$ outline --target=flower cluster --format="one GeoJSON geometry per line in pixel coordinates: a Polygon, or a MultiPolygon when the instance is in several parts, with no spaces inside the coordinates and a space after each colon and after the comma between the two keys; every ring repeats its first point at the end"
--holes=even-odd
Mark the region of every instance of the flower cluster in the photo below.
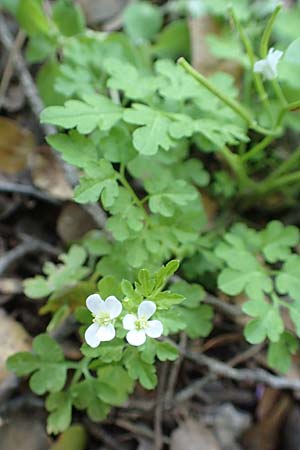
{"type": "MultiPolygon", "coordinates": [[[[114,323],[115,319],[121,315],[123,308],[121,302],[114,296],[108,296],[104,302],[99,294],[93,294],[88,297],[85,304],[93,316],[93,323],[87,329],[85,333],[85,339],[88,345],[94,348],[100,345],[101,342],[113,340],[116,334],[114,323]]],[[[131,314],[126,314],[122,321],[124,329],[128,331],[126,338],[129,344],[135,346],[139,346],[145,343],[147,336],[153,338],[159,338],[163,332],[163,324],[158,320],[149,320],[154,314],[156,310],[156,306],[154,302],[147,300],[140,303],[137,311],[137,315],[131,314]]]]}

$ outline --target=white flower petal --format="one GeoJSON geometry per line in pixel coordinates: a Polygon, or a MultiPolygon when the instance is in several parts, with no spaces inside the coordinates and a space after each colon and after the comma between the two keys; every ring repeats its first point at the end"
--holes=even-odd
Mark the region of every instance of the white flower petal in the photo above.
{"type": "Polygon", "coordinates": [[[101,298],[99,294],[93,294],[89,296],[88,296],[86,300],[86,305],[89,310],[95,315],[97,315],[99,312],[103,310],[104,302],[101,298]]]}
{"type": "Polygon", "coordinates": [[[152,338],[157,338],[161,336],[163,332],[163,326],[161,322],[162,321],[156,320],[150,320],[152,321],[148,321],[146,330],[145,330],[147,335],[152,338]]]}
{"type": "Polygon", "coordinates": [[[156,305],[154,302],[145,300],[139,305],[138,310],[138,318],[144,318],[148,319],[155,313],[156,309],[156,305]]]}
{"type": "Polygon", "coordinates": [[[110,324],[106,326],[100,326],[97,333],[101,341],[110,341],[114,339],[116,332],[115,334],[115,329],[113,325],[111,324],[110,324]]]}
{"type": "Polygon", "coordinates": [[[254,65],[254,72],[259,73],[263,75],[265,79],[272,80],[276,78],[277,76],[277,66],[283,54],[283,52],[279,50],[275,50],[274,48],[271,48],[268,53],[265,59],[264,59],[257,61],[254,65]]]}
{"type": "Polygon", "coordinates": [[[264,72],[266,69],[267,64],[265,60],[260,60],[256,62],[255,61],[254,68],[254,72],[257,73],[264,73],[264,72]]]}
{"type": "Polygon", "coordinates": [[[120,315],[122,311],[122,305],[120,301],[114,296],[109,296],[105,301],[105,303],[111,319],[114,319],[120,315]]]}
{"type": "Polygon", "coordinates": [[[137,319],[137,317],[135,315],[131,314],[126,314],[126,315],[123,319],[123,328],[127,330],[134,330],[135,328],[135,323],[137,319]]]}
{"type": "Polygon", "coordinates": [[[85,332],[85,339],[87,343],[90,347],[95,348],[100,345],[101,340],[98,334],[99,329],[99,325],[97,323],[93,323],[93,324],[89,326],[85,332]]]}
{"type": "Polygon", "coordinates": [[[139,346],[144,344],[146,340],[146,335],[144,330],[132,330],[127,333],[126,338],[129,344],[135,346],[139,346]]]}

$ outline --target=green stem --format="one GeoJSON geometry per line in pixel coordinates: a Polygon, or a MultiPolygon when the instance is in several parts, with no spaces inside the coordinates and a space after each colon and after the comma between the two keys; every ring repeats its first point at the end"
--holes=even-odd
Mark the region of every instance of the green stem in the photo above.
{"type": "Polygon", "coordinates": [[[282,7],[282,5],[278,4],[274,10],[268,21],[265,29],[262,36],[260,47],[260,54],[263,59],[267,56],[268,53],[269,43],[270,38],[274,23],[276,18],[282,7]]]}
{"type": "Polygon", "coordinates": [[[264,149],[273,141],[274,137],[272,136],[265,136],[261,141],[250,149],[247,153],[242,156],[241,157],[242,161],[247,161],[258,154],[259,153],[264,149]]]}
{"type": "Polygon", "coordinates": [[[224,146],[220,151],[226,161],[236,176],[239,180],[241,184],[241,186],[243,186],[247,185],[251,181],[248,177],[244,168],[241,160],[239,156],[231,152],[228,147],[224,146]]]}
{"type": "Polygon", "coordinates": [[[286,160],[275,170],[270,174],[266,181],[268,181],[272,180],[285,173],[294,166],[296,161],[300,158],[300,149],[298,149],[286,160]]]}
{"type": "Polygon", "coordinates": [[[252,72],[253,72],[253,77],[256,89],[261,101],[264,105],[266,110],[267,110],[271,120],[273,120],[272,112],[267,93],[264,87],[261,76],[253,71],[254,64],[256,59],[254,51],[250,40],[244,31],[244,30],[233,8],[230,8],[230,12],[234,23],[239,33],[249,59],[252,72]]]}
{"type": "Polygon", "coordinates": [[[273,81],[272,79],[272,84],[274,91],[280,102],[285,111],[286,110],[288,106],[288,103],[284,95],[280,85],[276,79],[274,79],[273,81]]]}
{"type": "Polygon", "coordinates": [[[118,177],[119,180],[125,189],[128,191],[137,207],[142,211],[145,221],[148,225],[151,225],[151,223],[148,215],[143,205],[143,204],[142,200],[140,200],[128,181],[127,180],[125,176],[125,169],[123,164],[122,163],[118,177]]]}
{"type": "Polygon", "coordinates": [[[289,103],[287,106],[287,109],[290,110],[294,110],[300,108],[300,100],[297,100],[297,101],[289,103]]]}
{"type": "Polygon", "coordinates": [[[264,182],[258,187],[258,191],[259,191],[264,194],[269,191],[280,188],[285,185],[293,183],[297,181],[300,181],[300,171],[297,171],[292,173],[284,175],[278,178],[274,179],[269,179],[264,182]]]}
{"type": "Polygon", "coordinates": [[[193,78],[211,92],[241,117],[245,120],[249,127],[258,132],[266,135],[273,134],[273,132],[264,128],[259,126],[249,113],[240,103],[229,97],[221,91],[212,83],[200,73],[195,70],[182,56],[178,60],[178,64],[182,66],[186,72],[190,74],[193,78]]]}

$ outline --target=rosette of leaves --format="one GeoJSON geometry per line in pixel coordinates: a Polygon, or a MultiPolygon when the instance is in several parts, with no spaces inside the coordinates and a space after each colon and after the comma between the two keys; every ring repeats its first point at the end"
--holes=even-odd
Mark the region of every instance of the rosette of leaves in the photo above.
{"type": "Polygon", "coordinates": [[[287,371],[291,363],[291,356],[298,349],[300,333],[300,304],[299,300],[300,276],[300,257],[296,250],[299,242],[299,229],[294,226],[284,226],[280,221],[273,221],[268,223],[265,229],[258,231],[249,228],[243,224],[237,224],[232,227],[217,247],[215,251],[217,256],[225,262],[218,278],[218,288],[226,294],[232,296],[243,294],[249,299],[244,303],[242,308],[244,312],[251,317],[244,330],[245,338],[252,344],[257,344],[265,341],[269,341],[268,359],[270,366],[282,371],[287,371]],[[284,320],[283,309],[288,311],[293,327],[284,320]]]}

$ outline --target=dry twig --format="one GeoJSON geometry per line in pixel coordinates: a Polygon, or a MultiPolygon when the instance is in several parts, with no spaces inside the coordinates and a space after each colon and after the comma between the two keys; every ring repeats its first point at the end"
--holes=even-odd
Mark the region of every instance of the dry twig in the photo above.
{"type": "Polygon", "coordinates": [[[40,250],[48,253],[56,257],[60,253],[59,249],[38,239],[26,237],[22,243],[21,243],[15,248],[9,251],[4,255],[0,259],[0,276],[12,265],[20,259],[24,257],[26,254],[35,252],[40,250]]]}
{"type": "Polygon", "coordinates": [[[236,369],[223,362],[218,361],[203,354],[191,352],[186,352],[185,354],[186,358],[190,359],[200,365],[204,365],[213,373],[220,376],[234,380],[252,383],[261,383],[279,389],[283,389],[300,390],[300,379],[283,377],[274,375],[260,368],[254,369],[236,369]]]}
{"type": "Polygon", "coordinates": [[[35,188],[34,186],[10,182],[1,182],[0,180],[0,192],[14,193],[18,193],[30,196],[56,205],[61,203],[61,202],[48,194],[35,188]]]}

